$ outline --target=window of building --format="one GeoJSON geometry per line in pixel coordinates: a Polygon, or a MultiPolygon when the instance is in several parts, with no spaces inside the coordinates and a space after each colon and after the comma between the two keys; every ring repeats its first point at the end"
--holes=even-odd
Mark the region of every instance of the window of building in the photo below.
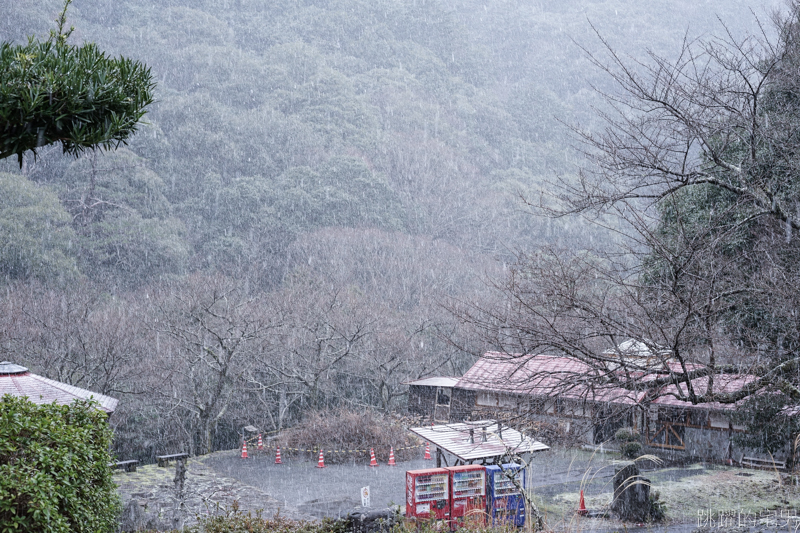
{"type": "Polygon", "coordinates": [[[476,403],[480,406],[495,407],[498,405],[498,399],[496,393],[486,392],[478,392],[476,399],[476,403]]]}

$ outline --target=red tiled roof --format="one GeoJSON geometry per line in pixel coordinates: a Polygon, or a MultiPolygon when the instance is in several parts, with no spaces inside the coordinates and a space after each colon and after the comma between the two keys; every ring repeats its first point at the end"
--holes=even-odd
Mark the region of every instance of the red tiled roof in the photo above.
{"type": "Polygon", "coordinates": [[[78,399],[91,399],[97,402],[102,410],[110,414],[115,410],[118,400],[111,397],[55,381],[29,372],[26,368],[4,362],[0,364],[0,396],[7,394],[26,397],[35,404],[68,404],[78,399]]]}
{"type": "MultiPolygon", "coordinates": [[[[737,408],[737,404],[724,404],[717,402],[711,402],[695,405],[690,402],[680,400],[672,395],[680,390],[684,395],[688,394],[687,384],[681,383],[679,388],[673,384],[667,386],[662,389],[658,398],[653,400],[652,404],[663,406],[689,408],[700,408],[716,410],[732,410],[737,408]]],[[[754,375],[721,374],[714,377],[714,393],[732,393],[740,390],[749,383],[757,379],[754,375]]],[[[705,395],[708,387],[708,376],[692,379],[692,385],[696,395],[705,395]]]]}
{"type": "MultiPolygon", "coordinates": [[[[599,370],[575,358],[561,356],[509,354],[497,352],[487,352],[471,367],[457,383],[456,388],[478,391],[547,397],[557,397],[598,402],[620,403],[630,405],[641,403],[647,396],[646,392],[633,391],[617,386],[598,384],[599,370]]],[[[662,389],[653,404],[662,406],[719,410],[734,409],[737,405],[712,402],[696,406],[688,402],[679,400],[669,394],[679,391],[675,385],[668,385],[662,389]]],[[[726,393],[735,392],[757,378],[751,375],[716,375],[714,391],[726,393]]],[[[691,381],[697,394],[705,394],[709,377],[699,377],[691,381]]],[[[683,373],[679,363],[670,362],[666,366],[675,373],[683,373]]],[[[686,368],[690,371],[702,368],[702,365],[689,363],[686,368]]],[[[645,375],[642,381],[649,381],[660,376],[654,374],[645,375]]],[[[642,377],[642,373],[634,373],[632,377],[642,377]]],[[[686,391],[686,384],[681,384],[681,391],[686,391]]]]}
{"type": "Polygon", "coordinates": [[[638,403],[645,394],[613,386],[605,386],[596,383],[597,370],[576,358],[545,355],[531,355],[505,354],[497,352],[487,352],[465,373],[456,386],[463,389],[525,395],[550,397],[555,396],[593,401],[632,404],[638,403]]]}

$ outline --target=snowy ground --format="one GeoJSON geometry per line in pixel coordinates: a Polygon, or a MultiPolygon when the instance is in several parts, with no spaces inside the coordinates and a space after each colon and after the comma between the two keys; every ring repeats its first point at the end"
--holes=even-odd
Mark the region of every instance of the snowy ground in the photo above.
{"type": "MultiPolygon", "coordinates": [[[[639,528],[603,520],[578,518],[573,511],[578,507],[579,490],[584,490],[586,504],[591,510],[608,507],[612,494],[611,481],[618,458],[616,454],[598,454],[582,450],[554,449],[536,456],[533,461],[531,485],[540,509],[545,515],[550,529],[557,531],[606,531],[690,533],[700,525],[710,526],[709,531],[738,531],[732,527],[745,523],[753,531],[794,531],[799,531],[800,497],[797,488],[773,472],[697,464],[643,471],[667,505],[669,525],[639,528]]],[[[340,516],[360,506],[360,488],[370,486],[373,509],[405,502],[405,470],[434,467],[434,461],[418,460],[398,463],[394,468],[382,463],[378,468],[370,468],[365,459],[362,464],[330,465],[323,469],[316,468],[316,461],[306,461],[285,457],[283,465],[274,465],[274,455],[253,453],[249,459],[242,460],[238,451],[225,451],[193,459],[197,473],[191,479],[207,484],[215,480],[224,485],[214,488],[197,485],[205,490],[237,500],[243,510],[268,509],[296,516],[331,517],[340,516]]],[[[116,477],[127,485],[124,492],[131,496],[144,496],[146,489],[137,486],[150,476],[119,473],[116,477]]],[[[144,467],[164,474],[161,479],[149,484],[170,494],[172,470],[144,467]]]]}
{"type": "Polygon", "coordinates": [[[242,460],[236,452],[216,453],[206,461],[207,465],[223,475],[234,478],[260,489],[304,513],[318,517],[329,516],[334,517],[346,514],[361,505],[360,489],[366,486],[370,487],[372,507],[381,508],[391,505],[403,505],[405,500],[405,470],[433,467],[433,461],[422,461],[398,462],[398,466],[391,467],[384,464],[372,468],[368,466],[368,459],[362,464],[327,465],[324,469],[316,468],[317,462],[309,462],[286,458],[281,466],[274,464],[274,454],[250,454],[250,459],[242,460]]]}
{"type": "MultiPolygon", "coordinates": [[[[536,456],[533,461],[531,485],[537,500],[550,525],[563,529],[587,531],[668,531],[672,533],[687,533],[697,528],[699,523],[713,524],[718,531],[726,531],[715,526],[731,523],[733,513],[765,527],[777,522],[769,517],[800,515],[800,497],[795,488],[780,484],[775,473],[701,464],[644,470],[643,475],[649,478],[666,503],[671,525],[648,528],[624,527],[605,520],[575,520],[574,510],[578,506],[579,491],[583,488],[588,508],[601,509],[611,501],[614,466],[620,461],[616,453],[601,454],[583,450],[554,449],[536,456]]],[[[338,516],[360,506],[360,487],[370,486],[373,507],[405,503],[405,470],[434,467],[434,462],[419,460],[399,463],[395,468],[383,464],[373,469],[364,464],[331,465],[319,470],[315,463],[286,458],[283,465],[275,465],[272,455],[256,456],[244,461],[234,452],[222,452],[209,457],[205,463],[220,474],[253,486],[275,497],[285,505],[314,516],[338,516]]]]}

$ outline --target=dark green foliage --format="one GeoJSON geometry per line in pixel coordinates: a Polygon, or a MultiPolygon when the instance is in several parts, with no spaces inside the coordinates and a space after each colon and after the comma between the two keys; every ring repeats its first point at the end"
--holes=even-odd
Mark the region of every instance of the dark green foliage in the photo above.
{"type": "Polygon", "coordinates": [[[36,405],[26,399],[5,395],[0,402],[0,532],[83,532],[92,533],[112,531],[116,528],[119,503],[109,464],[112,433],[106,421],[106,414],[89,402],[76,402],[67,406],[55,405],[36,405]]]}
{"type": "Polygon", "coordinates": [[[642,449],[642,445],[640,441],[640,434],[636,429],[628,427],[623,427],[616,431],[614,437],[615,441],[619,443],[620,451],[625,458],[634,459],[638,457],[642,449]]]}
{"type": "Polygon", "coordinates": [[[747,399],[741,407],[731,412],[731,421],[736,425],[744,426],[746,431],[734,433],[733,440],[738,445],[774,455],[784,450],[787,445],[793,446],[794,440],[800,432],[800,421],[797,416],[786,416],[783,410],[796,402],[782,393],[767,393],[753,396],[747,399]]]}
{"type": "Polygon", "coordinates": [[[185,240],[185,229],[182,222],[170,216],[170,206],[164,194],[165,185],[160,177],[147,168],[146,161],[124,148],[112,152],[98,151],[73,161],[61,176],[52,180],[51,185],[71,214],[77,238],[73,247],[78,257],[81,272],[94,279],[114,279],[125,285],[140,283],[152,278],[170,273],[178,274],[183,272],[189,255],[189,248],[185,240]]]}
{"type": "MultiPolygon", "coordinates": [[[[752,120],[758,124],[758,136],[745,133],[747,124],[732,124],[727,132],[710,143],[721,160],[742,162],[738,171],[722,167],[709,157],[703,159],[704,172],[720,182],[692,184],[664,197],[659,206],[661,218],[653,236],[653,253],[646,258],[643,281],[655,291],[673,291],[684,299],[687,294],[701,290],[717,291],[720,295],[709,299],[714,305],[703,308],[708,320],[717,321],[737,346],[768,354],[773,361],[782,361],[800,351],[800,333],[794,311],[797,303],[793,286],[800,275],[800,241],[792,225],[800,214],[800,205],[796,200],[800,191],[798,148],[800,144],[800,128],[798,122],[797,75],[782,71],[783,65],[767,77],[758,112],[752,120]]],[[[796,41],[786,37],[781,44],[784,66],[798,64],[796,41]]]]}
{"type": "Polygon", "coordinates": [[[660,493],[657,491],[651,491],[649,496],[650,504],[650,520],[654,522],[662,522],[666,517],[667,506],[665,502],[660,499],[660,493]]]}
{"type": "Polygon", "coordinates": [[[639,432],[636,429],[628,427],[624,427],[616,430],[614,437],[617,442],[635,442],[639,440],[640,436],[639,432]]]}
{"type": "Polygon", "coordinates": [[[15,45],[5,42],[0,45],[0,159],[16,155],[21,166],[24,153],[31,150],[35,156],[40,147],[60,142],[64,153],[76,155],[99,146],[110,148],[125,142],[134,133],[147,105],[152,104],[154,84],[149,68],[139,62],[124,58],[109,58],[93,43],[77,46],[66,44],[70,32],[62,33],[68,0],[60,19],[58,33],[52,31],[49,40],[41,42],[30,36],[27,45],[15,45]]]}
{"type": "Polygon", "coordinates": [[[623,456],[628,459],[633,459],[638,458],[642,449],[642,444],[639,442],[625,442],[620,444],[620,451],[623,456]]]}
{"type": "Polygon", "coordinates": [[[70,278],[77,274],[75,261],[70,249],[70,244],[76,236],[70,225],[70,216],[62,207],[57,198],[51,191],[28,181],[24,176],[0,173],[0,276],[7,280],[36,278],[43,279],[70,278]]]}
{"type": "Polygon", "coordinates": [[[236,512],[228,516],[211,517],[202,520],[198,525],[185,529],[185,533],[316,533],[345,533],[347,530],[345,521],[338,521],[328,518],[318,522],[295,521],[278,516],[268,519],[236,512]]]}

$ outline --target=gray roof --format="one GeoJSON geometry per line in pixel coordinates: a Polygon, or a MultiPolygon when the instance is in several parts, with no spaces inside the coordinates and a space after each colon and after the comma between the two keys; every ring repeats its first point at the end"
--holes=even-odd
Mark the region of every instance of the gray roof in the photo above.
{"type": "Polygon", "coordinates": [[[0,375],[4,375],[21,374],[28,372],[28,368],[6,361],[2,361],[4,362],[0,362],[0,375]]]}
{"type": "Polygon", "coordinates": [[[498,432],[498,424],[494,419],[469,422],[411,428],[410,431],[439,448],[465,462],[481,459],[486,459],[503,456],[508,453],[521,454],[549,450],[549,446],[523,435],[519,432],[506,426],[502,426],[502,432],[498,432]],[[484,428],[486,432],[486,442],[482,441],[484,428]],[[470,443],[470,430],[474,432],[470,443]]]}

